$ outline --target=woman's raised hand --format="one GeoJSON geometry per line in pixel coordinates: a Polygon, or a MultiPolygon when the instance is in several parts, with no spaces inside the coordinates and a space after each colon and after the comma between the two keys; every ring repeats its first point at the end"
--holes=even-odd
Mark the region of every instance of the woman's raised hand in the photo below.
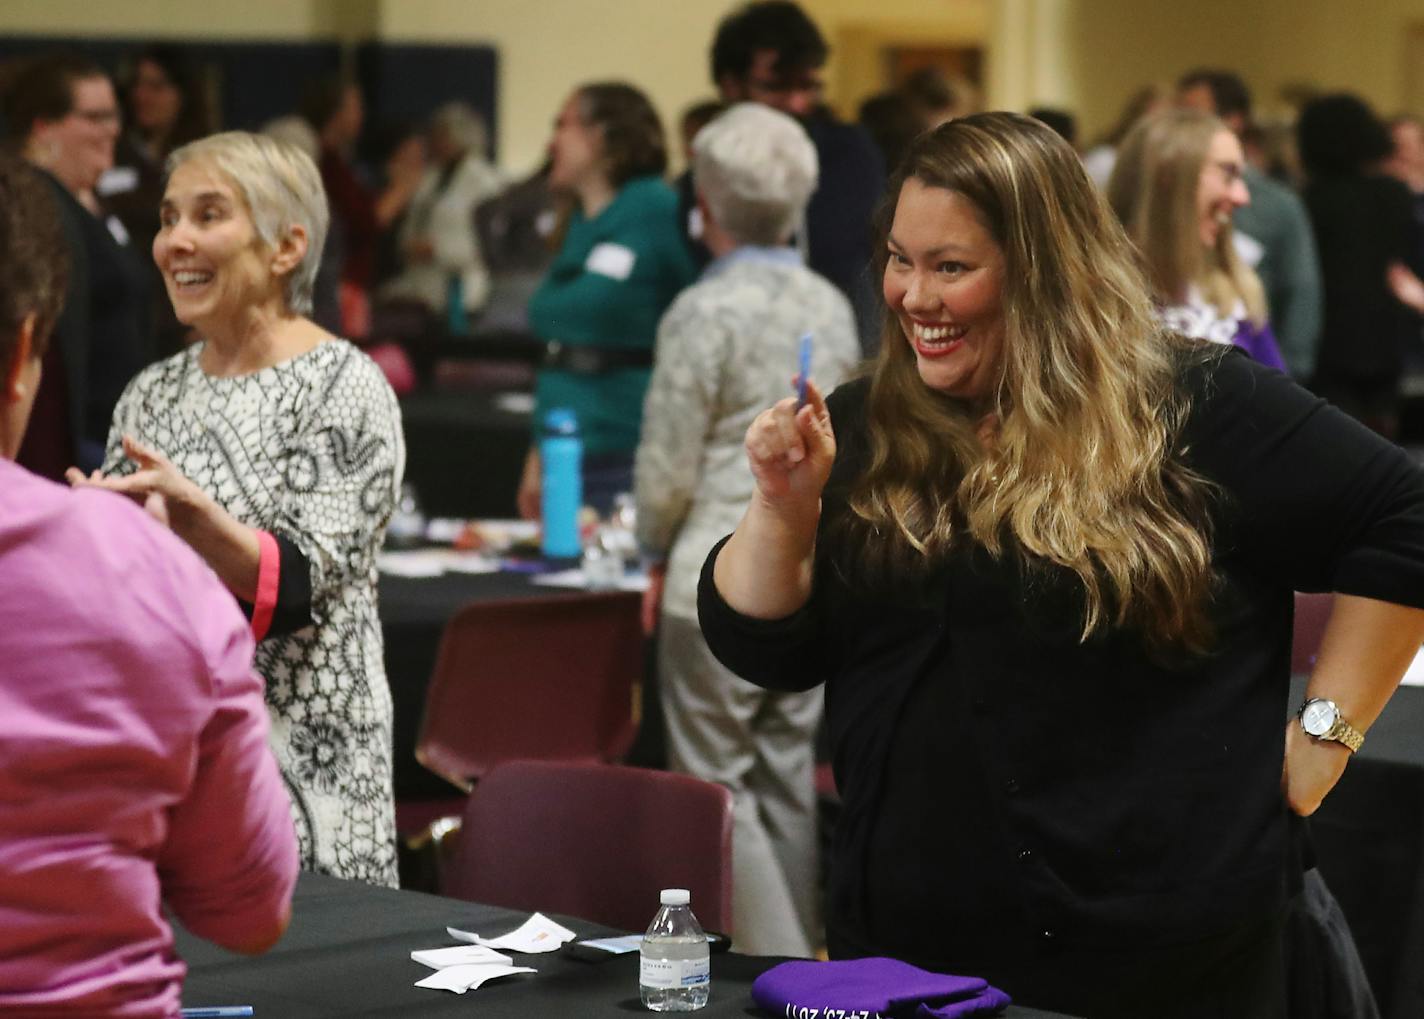
{"type": "Polygon", "coordinates": [[[750,466],[763,502],[774,508],[783,506],[796,511],[818,503],[834,462],[836,446],[830,418],[823,396],[813,382],[808,380],[806,387],[807,401],[798,411],[795,397],[784,399],[758,415],[748,430],[745,442],[750,466]]]}

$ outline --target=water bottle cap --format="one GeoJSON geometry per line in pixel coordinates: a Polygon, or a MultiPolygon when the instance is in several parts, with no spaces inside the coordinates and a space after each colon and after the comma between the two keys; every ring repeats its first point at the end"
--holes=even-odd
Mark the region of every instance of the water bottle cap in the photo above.
{"type": "Polygon", "coordinates": [[[675,906],[690,904],[690,892],[686,889],[663,889],[660,894],[661,905],[675,906]]]}
{"type": "Polygon", "coordinates": [[[578,423],[576,414],[571,408],[560,407],[551,409],[545,414],[544,425],[547,433],[569,435],[578,433],[578,423]]]}

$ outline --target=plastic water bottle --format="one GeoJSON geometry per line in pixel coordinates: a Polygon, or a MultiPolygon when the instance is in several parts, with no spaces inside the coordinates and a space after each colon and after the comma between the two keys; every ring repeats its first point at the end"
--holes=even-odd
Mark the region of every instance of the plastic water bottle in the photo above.
{"type": "Polygon", "coordinates": [[[660,1012],[696,1011],[707,1005],[710,989],[709,946],[704,932],[690,908],[690,893],[685,889],[663,889],[660,895],[661,905],[641,942],[639,983],[641,1000],[648,1009],[660,1012]]]}
{"type": "Polygon", "coordinates": [[[581,466],[583,448],[575,413],[569,408],[553,408],[546,415],[540,449],[542,476],[541,512],[542,522],[542,554],[550,558],[577,559],[582,551],[578,522],[579,511],[582,503],[581,466]]]}
{"type": "Polygon", "coordinates": [[[592,591],[616,590],[620,587],[624,576],[624,561],[620,551],[610,542],[608,525],[599,527],[583,547],[581,565],[585,586],[592,591]]]}

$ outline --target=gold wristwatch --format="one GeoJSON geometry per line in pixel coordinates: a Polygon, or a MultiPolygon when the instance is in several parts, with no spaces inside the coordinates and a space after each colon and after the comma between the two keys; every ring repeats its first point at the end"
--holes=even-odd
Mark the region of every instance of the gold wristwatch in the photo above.
{"type": "Polygon", "coordinates": [[[1364,736],[1344,719],[1337,705],[1331,700],[1320,698],[1306,699],[1299,711],[1298,716],[1302,730],[1308,735],[1316,739],[1340,742],[1353,753],[1358,751],[1364,740],[1364,736]]]}

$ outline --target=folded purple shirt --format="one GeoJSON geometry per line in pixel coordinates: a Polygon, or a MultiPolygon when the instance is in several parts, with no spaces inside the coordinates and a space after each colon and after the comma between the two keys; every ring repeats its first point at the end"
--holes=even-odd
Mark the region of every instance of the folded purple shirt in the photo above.
{"type": "Polygon", "coordinates": [[[832,962],[794,961],[782,963],[761,974],[752,985],[752,997],[758,1006],[779,1015],[808,1019],[812,1016],[869,1019],[947,1019],[1001,1012],[1010,1002],[1008,995],[979,978],[933,973],[894,959],[877,957],[832,962]]]}

